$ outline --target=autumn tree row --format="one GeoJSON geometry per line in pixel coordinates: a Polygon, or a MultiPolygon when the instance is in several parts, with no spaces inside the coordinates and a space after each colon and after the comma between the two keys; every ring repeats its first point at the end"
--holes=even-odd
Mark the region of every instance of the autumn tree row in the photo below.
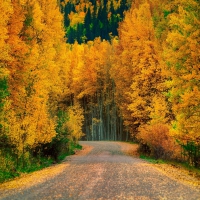
{"type": "Polygon", "coordinates": [[[0,132],[0,150],[1,168],[5,170],[16,171],[17,167],[29,167],[37,156],[41,163],[41,156],[52,157],[57,160],[61,152],[67,152],[70,140],[76,143],[85,133],[85,140],[128,140],[132,138],[139,141],[141,150],[157,157],[168,158],[180,158],[181,148],[185,156],[191,164],[199,166],[200,97],[199,72],[200,61],[199,34],[200,29],[199,2],[195,0],[157,1],[134,1],[130,10],[126,12],[124,20],[120,23],[118,31],[119,37],[113,38],[111,42],[98,38],[85,44],[66,44],[62,15],[57,1],[44,0],[20,0],[5,0],[0,2],[0,12],[2,16],[0,23],[0,132]]]}
{"type": "MultiPolygon", "coordinates": [[[[64,38],[65,34],[63,24],[63,17],[59,10],[59,6],[56,1],[48,0],[35,0],[31,1],[25,0],[4,0],[0,2],[1,23],[0,24],[0,124],[0,149],[1,177],[5,174],[4,172],[11,170],[14,172],[20,167],[31,167],[33,157],[49,156],[53,157],[57,160],[60,153],[68,151],[69,141],[76,142],[82,135],[81,126],[83,119],[82,109],[77,109],[79,104],[73,104],[66,106],[62,103],[65,96],[69,94],[68,88],[69,82],[69,76],[67,68],[68,58],[69,51],[64,38]]],[[[42,161],[38,160],[38,165],[42,161]]]]}
{"type": "Polygon", "coordinates": [[[86,138],[90,140],[117,140],[121,139],[125,140],[131,137],[139,141],[141,150],[158,158],[171,158],[181,159],[185,158],[193,165],[199,166],[200,146],[200,135],[199,131],[200,123],[200,88],[199,81],[200,77],[199,72],[199,41],[200,37],[199,30],[200,23],[199,8],[199,2],[194,0],[186,1],[147,1],[134,1],[130,10],[125,13],[125,17],[119,26],[119,37],[112,40],[111,43],[97,39],[92,42],[80,45],[76,44],[72,45],[72,53],[77,58],[72,62],[77,62],[72,70],[72,81],[70,85],[73,97],[79,101],[84,110],[85,120],[83,129],[86,134],[86,138]]]}
{"type": "Polygon", "coordinates": [[[179,157],[180,150],[176,143],[181,144],[183,157],[185,156],[192,165],[200,166],[200,81],[200,59],[199,55],[200,43],[199,44],[200,36],[200,6],[199,1],[194,0],[158,1],[147,1],[135,1],[132,5],[131,9],[125,15],[124,21],[120,24],[119,31],[119,42],[116,46],[115,51],[115,60],[113,74],[116,86],[117,103],[119,106],[123,116],[125,126],[128,126],[130,133],[140,141],[141,150],[142,149],[157,157],[179,157]]]}

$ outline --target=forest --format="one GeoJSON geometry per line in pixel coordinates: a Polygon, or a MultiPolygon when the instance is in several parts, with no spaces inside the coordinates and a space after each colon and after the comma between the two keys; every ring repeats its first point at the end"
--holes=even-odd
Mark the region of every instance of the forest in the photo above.
{"type": "Polygon", "coordinates": [[[1,0],[0,5],[1,18],[0,23],[0,164],[0,182],[18,175],[20,172],[29,171],[54,162],[58,162],[66,155],[72,152],[79,140],[106,140],[133,141],[139,143],[139,151],[156,158],[183,161],[195,167],[200,167],[200,4],[199,0],[72,0],[58,1],[54,0],[1,0]]]}

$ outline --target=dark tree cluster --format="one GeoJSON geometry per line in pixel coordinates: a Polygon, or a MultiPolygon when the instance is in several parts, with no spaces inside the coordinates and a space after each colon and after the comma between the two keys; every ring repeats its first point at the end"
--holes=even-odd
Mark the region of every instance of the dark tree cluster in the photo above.
{"type": "Polygon", "coordinates": [[[102,4],[98,5],[95,0],[91,0],[90,3],[94,6],[94,10],[92,13],[90,7],[89,8],[85,8],[84,10],[86,14],[85,16],[84,23],[79,23],[72,27],[70,24],[69,14],[72,12],[76,13],[75,6],[75,5],[69,2],[66,4],[64,8],[62,8],[62,12],[64,13],[64,23],[66,30],[67,43],[73,44],[76,40],[79,44],[83,43],[85,43],[88,41],[93,41],[96,37],[100,37],[102,40],[104,39],[109,41],[111,38],[111,36],[118,36],[118,25],[120,21],[124,18],[124,11],[128,10],[129,8],[128,4],[127,4],[126,0],[122,0],[118,9],[114,9],[113,1],[111,1],[109,10],[107,4],[107,0],[104,0],[102,4]],[[108,18],[109,13],[110,13],[110,17],[108,18]]]}

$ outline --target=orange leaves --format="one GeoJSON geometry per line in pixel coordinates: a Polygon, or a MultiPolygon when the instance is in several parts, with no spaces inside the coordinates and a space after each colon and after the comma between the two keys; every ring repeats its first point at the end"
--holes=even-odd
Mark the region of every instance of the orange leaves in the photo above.
{"type": "Polygon", "coordinates": [[[170,136],[169,132],[169,128],[167,125],[160,123],[159,124],[149,125],[145,125],[139,128],[139,134],[137,135],[137,139],[143,144],[147,144],[150,149],[151,153],[151,155],[157,158],[162,158],[166,159],[167,158],[171,158],[177,156],[177,151],[179,151],[179,147],[178,149],[176,144],[175,146],[175,140],[170,136]]]}

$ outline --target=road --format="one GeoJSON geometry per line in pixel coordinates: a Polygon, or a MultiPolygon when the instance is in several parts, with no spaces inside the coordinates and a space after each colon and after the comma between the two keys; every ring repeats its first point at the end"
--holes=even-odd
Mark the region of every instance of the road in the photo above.
{"type": "MultiPolygon", "coordinates": [[[[53,199],[86,200],[119,200],[123,199],[138,200],[145,200],[149,199],[156,200],[195,200],[200,199],[200,191],[192,187],[185,185],[166,176],[151,165],[141,159],[126,155],[122,152],[120,142],[102,142],[79,142],[83,145],[89,145],[91,150],[85,153],[68,157],[66,159],[61,165],[62,169],[60,173],[54,173],[54,175],[50,175],[50,170],[55,169],[60,165],[56,165],[49,169],[49,173],[48,178],[41,180],[33,174],[29,182],[26,186],[22,186],[10,188],[4,188],[0,189],[0,199],[9,200],[13,200],[17,199],[22,200],[36,200],[53,199]]],[[[19,184],[20,179],[18,181],[19,184]]]]}

